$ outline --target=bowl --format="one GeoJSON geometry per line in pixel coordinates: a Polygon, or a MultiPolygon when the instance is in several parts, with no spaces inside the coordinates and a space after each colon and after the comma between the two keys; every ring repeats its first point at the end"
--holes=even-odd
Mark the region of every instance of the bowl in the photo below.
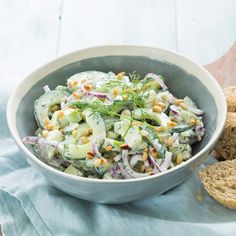
{"type": "Polygon", "coordinates": [[[7,109],[7,120],[10,131],[15,141],[21,150],[25,153],[25,157],[29,164],[39,172],[53,185],[59,189],[73,196],[86,200],[102,203],[111,204],[126,203],[151,196],[160,194],[174,187],[183,182],[192,174],[194,169],[206,158],[221,134],[225,123],[227,110],[226,103],[223,93],[217,82],[203,67],[181,55],[167,50],[140,46],[125,46],[118,45],[114,46],[103,46],[85,49],[74,52],[54,60],[38,69],[22,80],[10,97],[7,109]],[[47,84],[50,88],[54,88],[58,85],[65,84],[67,78],[76,73],[89,70],[94,70],[106,72],[112,71],[116,73],[122,71],[131,72],[136,71],[142,75],[152,72],[162,75],[166,78],[166,83],[171,92],[178,97],[190,96],[205,113],[203,118],[206,130],[203,140],[193,147],[193,157],[187,161],[171,169],[157,175],[135,179],[119,180],[112,180],[92,179],[70,175],[59,171],[47,165],[38,159],[34,154],[32,147],[24,145],[22,141],[23,137],[33,134],[37,126],[34,118],[33,109],[34,100],[38,98],[43,92],[43,86],[47,84]]]}

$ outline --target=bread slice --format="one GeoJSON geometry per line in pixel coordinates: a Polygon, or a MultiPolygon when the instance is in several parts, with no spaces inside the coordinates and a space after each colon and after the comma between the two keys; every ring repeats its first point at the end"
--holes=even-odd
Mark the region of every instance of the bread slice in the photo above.
{"type": "Polygon", "coordinates": [[[236,112],[236,95],[232,96],[231,94],[230,96],[226,96],[227,106],[228,112],[236,112]]]}
{"type": "Polygon", "coordinates": [[[231,86],[233,87],[228,87],[223,90],[224,92],[225,98],[226,96],[227,106],[228,112],[236,112],[236,86],[231,86]]]}
{"type": "Polygon", "coordinates": [[[231,160],[219,162],[212,165],[207,166],[205,169],[199,172],[200,178],[207,192],[217,201],[226,207],[236,210],[236,158],[235,160],[231,160]]]}
{"type": "Polygon", "coordinates": [[[236,113],[230,112],[228,112],[227,115],[226,124],[223,132],[220,138],[215,147],[215,149],[223,158],[228,160],[235,159],[236,159],[236,113]]]}

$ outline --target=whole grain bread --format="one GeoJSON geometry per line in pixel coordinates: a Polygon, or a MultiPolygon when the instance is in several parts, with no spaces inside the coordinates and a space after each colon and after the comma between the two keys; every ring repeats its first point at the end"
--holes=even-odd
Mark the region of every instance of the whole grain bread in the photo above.
{"type": "Polygon", "coordinates": [[[230,112],[228,112],[227,115],[226,124],[223,132],[220,138],[215,147],[215,150],[225,159],[231,160],[232,159],[236,159],[236,113],[230,112]]]}
{"type": "Polygon", "coordinates": [[[201,180],[207,192],[217,201],[226,207],[230,208],[231,209],[236,209],[236,158],[235,160],[231,160],[219,162],[212,165],[208,166],[203,170],[199,173],[200,177],[201,180]]]}
{"type": "Polygon", "coordinates": [[[227,106],[228,112],[236,112],[236,86],[231,86],[233,87],[228,87],[223,90],[224,92],[225,98],[226,96],[227,106]]]}

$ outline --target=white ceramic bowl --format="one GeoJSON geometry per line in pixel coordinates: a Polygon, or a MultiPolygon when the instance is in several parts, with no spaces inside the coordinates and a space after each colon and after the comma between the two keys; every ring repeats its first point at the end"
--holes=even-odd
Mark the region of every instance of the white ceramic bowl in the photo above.
{"type": "Polygon", "coordinates": [[[32,167],[38,171],[52,184],[63,191],[82,199],[103,203],[123,203],[128,202],[162,193],[183,182],[192,172],[206,157],[218,139],[223,129],[226,117],[226,102],[222,91],[215,79],[201,66],[195,63],[183,56],[167,50],[138,46],[103,46],[77,51],[59,58],[49,63],[35,71],[23,80],[18,86],[9,99],[7,111],[7,119],[10,131],[20,149],[25,153],[25,157],[32,167]],[[163,75],[166,79],[167,85],[176,96],[181,97],[188,95],[196,101],[199,107],[205,111],[204,120],[206,131],[203,141],[195,146],[194,151],[194,156],[189,160],[178,166],[160,174],[137,179],[119,180],[106,180],[92,179],[74,176],[61,172],[45,164],[36,157],[33,152],[32,147],[26,146],[22,143],[22,137],[29,135],[33,135],[36,125],[33,114],[33,101],[43,93],[42,87],[47,84],[52,88],[59,84],[64,84],[67,78],[76,73],[84,70],[97,70],[106,72],[111,71],[117,72],[122,71],[130,72],[135,71],[143,75],[148,72],[154,72],[163,75]]]}

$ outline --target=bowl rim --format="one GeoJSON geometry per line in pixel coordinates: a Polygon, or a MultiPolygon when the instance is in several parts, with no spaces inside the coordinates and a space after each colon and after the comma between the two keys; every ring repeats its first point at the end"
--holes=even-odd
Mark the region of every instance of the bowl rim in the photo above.
{"type": "MultiPolygon", "coordinates": [[[[51,173],[51,172],[58,177],[62,177],[73,180],[78,181],[89,183],[106,184],[124,184],[128,183],[141,182],[151,180],[165,175],[180,170],[192,162],[197,159],[202,155],[207,154],[212,148],[220,136],[223,131],[224,126],[226,121],[227,111],[227,107],[225,98],[222,90],[218,83],[212,75],[202,66],[198,63],[187,57],[181,54],[168,49],[166,49],[155,47],[136,45],[129,45],[109,44],[107,45],[102,45],[93,47],[89,47],[74,51],[53,59],[34,70],[26,76],[18,83],[16,87],[11,94],[8,101],[7,106],[7,111],[6,113],[8,126],[11,134],[14,140],[18,146],[31,160],[44,169],[51,173]],[[35,74],[43,70],[48,69],[49,66],[57,63],[75,55],[82,53],[87,51],[92,54],[92,51],[95,50],[110,49],[108,48],[123,48],[121,49],[130,48],[136,48],[148,50],[158,51],[173,56],[177,56],[179,59],[184,60],[188,63],[192,64],[196,68],[205,74],[211,81],[214,85],[217,90],[218,95],[222,101],[222,110],[218,113],[218,117],[221,116],[223,121],[214,132],[217,131],[210,139],[206,146],[188,160],[181,164],[165,171],[160,173],[144,177],[129,179],[96,179],[90,178],[71,175],[58,170],[46,164],[37,158],[34,154],[30,152],[26,145],[24,145],[19,135],[15,132],[13,124],[13,120],[11,116],[11,111],[14,100],[20,87],[29,79],[35,74]]],[[[70,61],[62,65],[64,66],[74,62],[70,61]]],[[[148,56],[146,55],[136,55],[139,56],[148,56]]],[[[84,59],[92,58],[91,54],[90,57],[84,59]]],[[[41,78],[36,81],[37,82],[43,78],[41,78]]],[[[102,55],[105,56],[112,56],[110,55],[102,55]]],[[[16,112],[13,114],[16,115],[16,112]]],[[[58,67],[58,69],[62,67],[58,67]]],[[[23,95],[21,99],[24,97],[23,95]]]]}

